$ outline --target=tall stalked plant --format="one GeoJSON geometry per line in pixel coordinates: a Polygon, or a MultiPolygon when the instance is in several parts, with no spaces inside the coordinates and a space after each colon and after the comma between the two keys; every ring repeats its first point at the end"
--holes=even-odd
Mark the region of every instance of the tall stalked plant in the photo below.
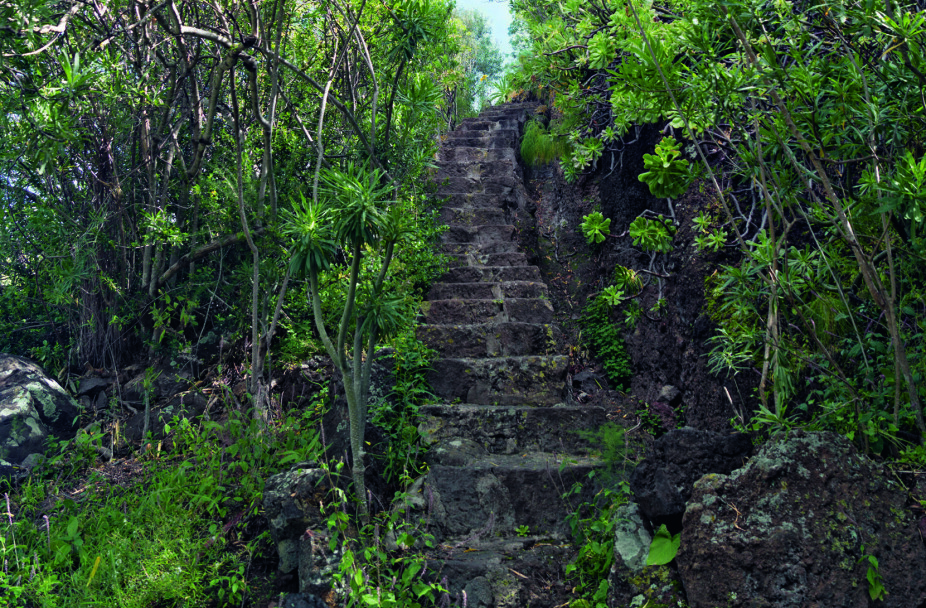
{"type": "Polygon", "coordinates": [[[386,296],[383,288],[396,246],[408,231],[404,215],[386,198],[391,188],[382,185],[383,172],[349,164],[343,170],[333,169],[321,172],[323,184],[318,201],[308,201],[301,195],[287,214],[286,233],[291,239],[291,271],[295,277],[309,279],[309,292],[315,325],[326,351],[343,377],[349,417],[353,478],[362,514],[368,514],[364,476],[364,437],[373,354],[378,342],[394,333],[402,321],[402,298],[386,296]],[[320,274],[332,266],[336,259],[345,259],[349,265],[346,296],[337,325],[328,330],[323,313],[319,284],[320,274]],[[379,260],[379,268],[371,274],[361,273],[361,262],[365,255],[379,260]]]}

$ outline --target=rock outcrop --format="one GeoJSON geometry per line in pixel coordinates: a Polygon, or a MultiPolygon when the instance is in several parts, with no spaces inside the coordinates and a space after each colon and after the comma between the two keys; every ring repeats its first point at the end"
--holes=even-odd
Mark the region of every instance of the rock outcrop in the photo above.
{"type": "Polygon", "coordinates": [[[727,474],[743,465],[752,452],[752,444],[749,436],[741,434],[723,434],[690,428],[672,430],[655,441],[651,453],[635,468],[630,477],[631,488],[644,516],[656,527],[665,523],[672,533],[679,533],[687,502],[691,495],[692,485],[705,474],[712,473],[727,474]]]}
{"type": "Polygon", "coordinates": [[[271,536],[276,545],[280,560],[278,568],[283,573],[299,572],[299,594],[305,594],[305,598],[325,595],[330,591],[341,556],[340,549],[332,551],[328,545],[328,528],[325,515],[321,509],[332,487],[330,474],[311,461],[295,466],[288,471],[270,477],[265,484],[263,503],[265,514],[269,523],[271,536]]]}
{"type": "Polygon", "coordinates": [[[0,353],[0,463],[7,472],[12,467],[34,463],[38,455],[44,454],[47,439],[52,436],[68,440],[73,436],[76,418],[80,412],[80,406],[54,379],[50,377],[36,364],[24,358],[0,353]]]}
{"type": "Polygon", "coordinates": [[[728,475],[708,475],[697,481],[685,512],[678,566],[691,608],[739,608],[824,606],[828,608],[866,607],[870,605],[901,608],[926,608],[926,548],[910,513],[905,508],[906,493],[892,483],[876,464],[858,454],[846,438],[830,433],[796,432],[788,440],[766,444],[746,466],[728,475]],[[870,603],[868,556],[875,556],[887,595],[878,603],[870,603]]]}

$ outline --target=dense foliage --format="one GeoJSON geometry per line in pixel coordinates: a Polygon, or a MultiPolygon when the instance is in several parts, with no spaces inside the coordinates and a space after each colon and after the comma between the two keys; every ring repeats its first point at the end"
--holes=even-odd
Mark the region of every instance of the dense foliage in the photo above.
{"type": "Polygon", "coordinates": [[[287,270],[289,244],[283,231],[288,210],[303,197],[314,201],[322,169],[334,176],[351,166],[369,166],[393,203],[402,206],[416,240],[396,252],[396,272],[405,268],[407,281],[423,283],[429,271],[405,254],[430,236],[421,180],[443,132],[474,111],[501,64],[479,14],[456,15],[445,0],[349,1],[307,5],[286,1],[217,4],[175,1],[150,4],[117,1],[97,5],[37,1],[6,3],[0,10],[0,87],[3,193],[0,251],[2,349],[32,355],[57,372],[68,364],[100,367],[126,363],[141,354],[180,348],[209,334],[248,338],[254,378],[264,375],[268,347],[281,322],[298,331],[281,306],[301,306],[287,270]]]}
{"type": "Polygon", "coordinates": [[[718,328],[710,361],[719,374],[756,374],[760,408],[755,419],[774,431],[790,428],[797,413],[806,422],[845,433],[876,453],[907,437],[926,434],[922,410],[926,372],[922,190],[926,172],[922,136],[926,106],[926,17],[917,3],[850,1],[832,3],[676,0],[667,2],[514,0],[524,44],[528,49],[505,79],[510,94],[537,94],[553,108],[550,133],[570,143],[560,162],[568,179],[599,165],[617,167],[624,145],[636,137],[635,125],[655,123],[682,143],[672,151],[656,149],[643,179],[660,188],[659,196],[678,196],[694,176],[715,202],[697,219],[698,247],[711,251],[727,250],[738,262],[721,267],[707,284],[708,301],[718,328]],[[688,176],[683,158],[699,161],[688,176]]]}

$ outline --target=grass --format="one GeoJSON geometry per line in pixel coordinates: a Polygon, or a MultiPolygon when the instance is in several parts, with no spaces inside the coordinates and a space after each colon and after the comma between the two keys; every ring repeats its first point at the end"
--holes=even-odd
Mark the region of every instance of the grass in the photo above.
{"type": "Polygon", "coordinates": [[[23,483],[5,491],[6,514],[0,522],[0,606],[70,607],[96,605],[141,608],[156,606],[240,606],[257,594],[253,565],[262,564],[266,572],[276,570],[276,553],[261,515],[263,480],[292,463],[317,456],[318,444],[309,415],[290,417],[262,430],[245,415],[233,411],[224,422],[176,420],[167,438],[143,456],[131,455],[103,464],[96,461],[92,438],[80,445],[50,451],[51,457],[23,483]]]}

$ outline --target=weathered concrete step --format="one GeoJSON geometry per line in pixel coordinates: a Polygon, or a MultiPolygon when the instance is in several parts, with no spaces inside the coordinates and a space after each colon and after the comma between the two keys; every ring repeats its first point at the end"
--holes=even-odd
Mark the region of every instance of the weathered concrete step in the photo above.
{"type": "Polygon", "coordinates": [[[475,300],[503,299],[508,298],[548,298],[547,286],[541,281],[506,281],[491,283],[492,282],[451,283],[439,282],[432,284],[427,296],[427,300],[448,300],[452,299],[475,300]]]}
{"type": "Polygon", "coordinates": [[[494,357],[536,355],[542,355],[560,352],[563,345],[563,335],[556,324],[508,323],[461,325],[418,325],[416,332],[419,340],[442,355],[453,357],[494,357]]]}
{"type": "Polygon", "coordinates": [[[538,266],[526,266],[464,267],[453,268],[441,277],[440,281],[446,283],[470,283],[483,281],[488,282],[521,281],[540,281],[541,277],[538,266]]]}
{"type": "Polygon", "coordinates": [[[465,192],[457,192],[439,193],[435,195],[439,198],[447,198],[445,205],[451,207],[469,209],[479,209],[486,208],[503,209],[507,207],[514,207],[517,203],[517,195],[512,188],[506,194],[492,194],[465,192]]]}
{"type": "Polygon", "coordinates": [[[435,521],[442,537],[465,537],[486,529],[491,529],[489,536],[513,534],[521,525],[544,535],[564,535],[567,531],[566,518],[575,508],[563,501],[562,495],[576,483],[592,486],[588,481],[588,473],[603,467],[603,463],[595,458],[539,452],[512,454],[475,455],[466,440],[448,440],[428,451],[431,462],[426,484],[434,500],[435,521]]]}
{"type": "Polygon", "coordinates": [[[480,245],[503,242],[514,242],[516,232],[514,226],[510,225],[477,225],[473,226],[455,225],[450,227],[441,236],[442,241],[446,244],[457,243],[467,243],[480,245]]]}
{"type": "Polygon", "coordinates": [[[599,407],[566,406],[544,407],[518,406],[497,406],[466,404],[434,404],[423,406],[418,410],[421,417],[418,429],[425,443],[431,445],[450,439],[464,437],[477,443],[489,454],[518,454],[526,452],[551,452],[588,455],[601,450],[600,440],[592,433],[607,422],[607,410],[599,407]]]}
{"type": "Polygon", "coordinates": [[[527,256],[522,252],[512,252],[488,254],[478,253],[447,254],[451,268],[472,267],[480,268],[487,267],[510,266],[514,267],[527,265],[527,256]]]}
{"type": "Polygon", "coordinates": [[[514,148],[499,148],[487,149],[483,147],[471,147],[456,145],[454,146],[444,146],[439,149],[437,156],[437,161],[485,161],[489,162],[500,161],[516,162],[516,154],[514,148]]]}
{"type": "Polygon", "coordinates": [[[460,225],[464,226],[483,225],[504,225],[510,223],[504,210],[497,207],[467,208],[463,207],[450,207],[446,206],[441,209],[438,218],[440,223],[448,225],[460,225]]]}
{"type": "Polygon", "coordinates": [[[516,252],[518,248],[517,242],[513,240],[505,241],[490,241],[481,243],[465,242],[446,242],[442,243],[441,248],[442,252],[448,254],[463,254],[472,253],[477,255],[482,254],[503,253],[516,252]]]}
{"type": "Polygon", "coordinates": [[[527,405],[548,406],[562,403],[568,360],[568,356],[531,356],[484,358],[446,358],[435,361],[427,375],[434,394],[443,401],[452,402],[457,400],[468,403],[490,405],[527,405]]]}
{"type": "Polygon", "coordinates": [[[535,323],[553,323],[553,309],[549,300],[536,298],[520,299],[509,298],[505,299],[461,300],[457,299],[425,301],[421,305],[421,311],[424,317],[424,323],[431,325],[470,325],[486,323],[516,322],[535,323]]]}

